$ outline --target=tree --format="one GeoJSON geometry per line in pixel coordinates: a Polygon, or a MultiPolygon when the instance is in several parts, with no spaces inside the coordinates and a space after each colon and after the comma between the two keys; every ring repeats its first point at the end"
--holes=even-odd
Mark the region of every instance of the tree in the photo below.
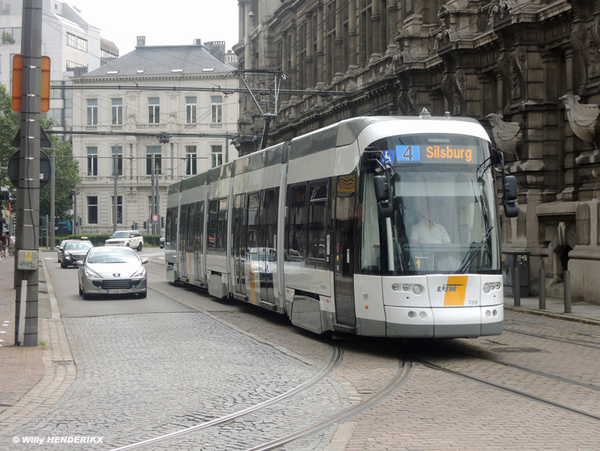
{"type": "Polygon", "coordinates": [[[17,150],[11,144],[17,134],[19,121],[19,113],[12,110],[12,98],[8,93],[4,85],[0,84],[0,168],[0,186],[8,189],[11,200],[14,201],[16,197],[16,191],[9,179],[7,169],[8,163],[11,157],[17,150]]]}
{"type": "MultiPolygon", "coordinates": [[[[59,137],[55,135],[48,135],[56,150],[56,166],[53,170],[55,174],[55,215],[64,218],[72,207],[72,192],[80,182],[78,167],[78,163],[73,157],[71,142],[60,141],[59,137]]],[[[0,84],[0,165],[2,169],[0,173],[0,185],[9,188],[11,202],[16,201],[16,189],[9,180],[6,168],[11,157],[18,149],[11,145],[18,131],[20,117],[19,113],[12,110],[12,100],[5,87],[0,84]]],[[[40,191],[40,216],[50,215],[51,182],[40,191]]],[[[42,127],[47,130],[52,128],[52,120],[42,118],[42,127]]],[[[45,149],[46,154],[51,155],[51,150],[45,149]]]]}

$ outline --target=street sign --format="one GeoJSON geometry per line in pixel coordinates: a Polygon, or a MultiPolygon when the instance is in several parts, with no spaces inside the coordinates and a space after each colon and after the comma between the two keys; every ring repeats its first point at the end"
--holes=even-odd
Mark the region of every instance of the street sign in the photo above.
{"type": "MultiPolygon", "coordinates": [[[[40,189],[44,187],[49,182],[51,177],[52,169],[49,157],[44,151],[40,151],[40,189]]],[[[19,184],[19,179],[20,151],[16,151],[9,160],[8,171],[9,178],[16,188],[22,188],[19,184]]]]}
{"type": "Polygon", "coordinates": [[[154,224],[158,224],[159,222],[159,215],[157,214],[153,214],[151,218],[152,223],[154,224]]]}

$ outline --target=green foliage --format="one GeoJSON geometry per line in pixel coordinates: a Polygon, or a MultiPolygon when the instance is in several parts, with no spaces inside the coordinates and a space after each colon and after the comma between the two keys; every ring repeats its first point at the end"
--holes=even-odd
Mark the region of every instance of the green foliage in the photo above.
{"type": "MultiPolygon", "coordinates": [[[[68,212],[72,207],[72,191],[80,182],[78,167],[78,162],[74,159],[71,143],[60,141],[59,137],[53,134],[48,134],[49,138],[56,150],[55,179],[55,213],[57,217],[66,218],[68,212]]],[[[20,114],[12,110],[12,100],[5,87],[0,84],[0,166],[6,168],[11,157],[18,149],[11,145],[17,133],[19,128],[20,114]]],[[[40,216],[50,215],[51,182],[49,182],[40,192],[40,216]]],[[[6,170],[1,170],[0,175],[0,185],[8,187],[11,201],[16,202],[16,189],[10,181],[6,170]]],[[[43,118],[42,127],[46,130],[51,129],[53,121],[43,118]]],[[[52,150],[43,149],[50,158],[52,150]]]]}
{"type": "Polygon", "coordinates": [[[16,42],[13,38],[8,32],[4,31],[3,31],[0,36],[0,42],[2,45],[9,44],[15,44],[16,42]]]}
{"type": "MultiPolygon", "coordinates": [[[[19,119],[19,113],[12,110],[12,99],[8,93],[4,85],[0,85],[0,167],[6,168],[11,157],[18,149],[14,148],[11,144],[17,134],[19,119]]],[[[8,178],[7,170],[3,169],[0,172],[0,186],[8,187],[11,199],[14,201],[16,196],[16,190],[8,178]]]]}

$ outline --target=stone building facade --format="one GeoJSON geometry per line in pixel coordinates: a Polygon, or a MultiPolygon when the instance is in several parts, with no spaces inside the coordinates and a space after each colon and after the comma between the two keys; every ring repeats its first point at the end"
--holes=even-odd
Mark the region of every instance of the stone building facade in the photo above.
{"type": "MultiPolygon", "coordinates": [[[[600,99],[600,0],[240,0],[240,41],[234,48],[241,69],[265,69],[282,71],[288,75],[281,85],[282,90],[322,90],[317,94],[282,93],[276,118],[270,122],[269,145],[347,118],[363,115],[417,115],[424,106],[435,115],[451,114],[476,118],[486,127],[496,147],[504,151],[508,170],[518,178],[520,215],[514,219],[502,218],[503,250],[529,252],[530,293],[538,293],[540,268],[544,269],[549,294],[562,295],[563,269],[569,269],[573,299],[600,303],[600,149],[599,103],[600,99]],[[328,91],[348,91],[348,95],[326,95],[328,91]]],[[[260,136],[264,123],[249,95],[240,95],[240,135],[260,136]]],[[[259,147],[256,140],[248,139],[236,143],[242,155],[259,147]]],[[[255,76],[252,87],[268,87],[268,81],[255,76]]]]}

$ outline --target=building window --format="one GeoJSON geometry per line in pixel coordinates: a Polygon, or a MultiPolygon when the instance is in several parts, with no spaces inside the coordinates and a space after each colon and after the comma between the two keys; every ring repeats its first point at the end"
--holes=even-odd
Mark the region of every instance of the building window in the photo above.
{"type": "Polygon", "coordinates": [[[66,63],[66,71],[71,72],[73,72],[75,76],[80,76],[86,73],[87,71],[87,66],[86,66],[67,60],[66,63]]]}
{"type": "Polygon", "coordinates": [[[114,98],[116,99],[112,99],[112,124],[115,125],[121,125],[123,122],[123,102],[122,98],[114,98]]]}
{"type": "Polygon", "coordinates": [[[193,96],[194,97],[186,97],[186,123],[190,124],[196,122],[197,97],[193,96]]]}
{"type": "Polygon", "coordinates": [[[113,166],[113,170],[112,173],[114,176],[115,172],[115,168],[116,169],[116,173],[119,177],[123,175],[123,153],[122,146],[113,146],[111,148],[113,160],[112,160],[114,166],[116,164],[116,168],[113,166]],[[116,155],[116,160],[115,158],[116,155]]]}
{"type": "Polygon", "coordinates": [[[67,33],[67,46],[72,47],[82,51],[87,52],[88,47],[88,43],[86,39],[81,38],[73,34],[69,33],[67,33]]]}
{"type": "Polygon", "coordinates": [[[186,146],[186,175],[193,175],[197,174],[197,146],[186,146]]]}
{"type": "MultiPolygon", "coordinates": [[[[122,196],[117,196],[117,224],[123,224],[123,211],[122,196]]],[[[111,196],[112,207],[111,210],[111,220],[112,218],[112,213],[114,210],[114,196],[111,196]]]]}
{"type": "Polygon", "coordinates": [[[149,123],[152,124],[156,124],[160,123],[160,101],[158,97],[148,98],[149,110],[149,123]]]}
{"type": "Polygon", "coordinates": [[[87,196],[87,220],[88,224],[98,224],[98,196],[87,196]]]}
{"type": "Polygon", "coordinates": [[[98,99],[87,99],[87,125],[98,125],[98,99]]]}
{"type": "Polygon", "coordinates": [[[221,123],[222,121],[222,96],[211,96],[212,123],[221,123]]]}
{"type": "Polygon", "coordinates": [[[161,174],[161,146],[146,146],[147,154],[147,163],[146,167],[147,175],[152,175],[152,155],[154,155],[155,173],[157,175],[161,174]]]}
{"type": "Polygon", "coordinates": [[[219,146],[213,145],[215,146],[211,146],[211,152],[212,168],[222,165],[223,163],[222,146],[218,145],[219,146]]]}
{"type": "Polygon", "coordinates": [[[87,147],[87,176],[98,176],[98,151],[97,147],[87,147]]]}

